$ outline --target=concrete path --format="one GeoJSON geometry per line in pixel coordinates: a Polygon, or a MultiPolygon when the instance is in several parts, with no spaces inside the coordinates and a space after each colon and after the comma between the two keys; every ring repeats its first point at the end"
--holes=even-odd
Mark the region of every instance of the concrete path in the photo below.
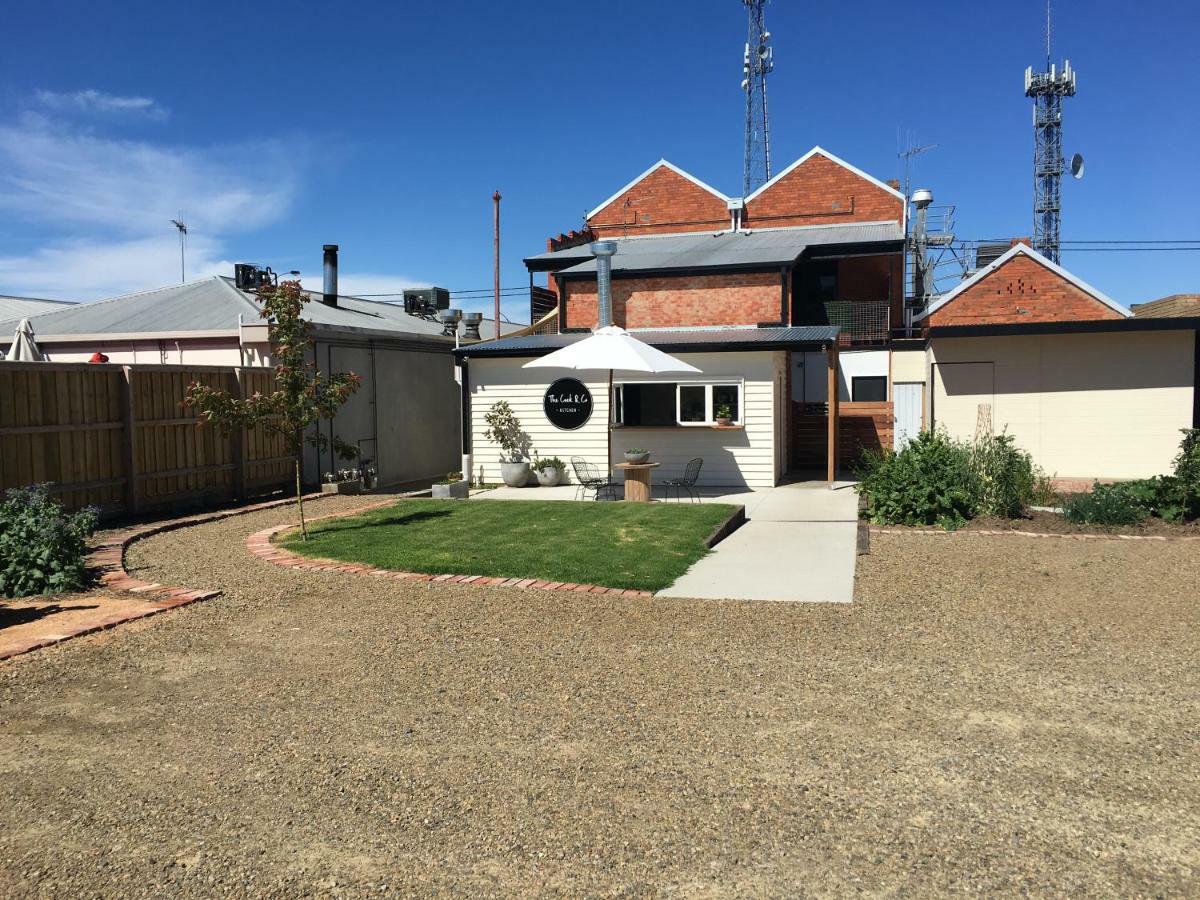
{"type": "Polygon", "coordinates": [[[669,587],[659,592],[659,596],[843,603],[852,601],[856,558],[857,496],[850,485],[840,485],[831,490],[823,484],[804,483],[745,494],[732,494],[712,500],[744,503],[749,521],[669,587]]]}
{"type": "MultiPolygon", "coordinates": [[[[743,504],[749,521],[667,588],[657,593],[661,596],[727,599],[847,603],[852,601],[857,549],[857,498],[851,482],[838,482],[832,490],[823,482],[806,482],[765,489],[702,489],[702,502],[743,504]]],[[[474,494],[471,499],[504,500],[573,500],[577,494],[574,484],[550,488],[499,488],[474,494]]]]}

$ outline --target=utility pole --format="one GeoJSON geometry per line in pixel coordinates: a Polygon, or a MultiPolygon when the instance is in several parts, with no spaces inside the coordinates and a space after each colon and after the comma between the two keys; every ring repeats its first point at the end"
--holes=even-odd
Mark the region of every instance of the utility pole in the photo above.
{"type": "Polygon", "coordinates": [[[171,222],[179,232],[181,261],[181,283],[186,282],[185,252],[186,238],[188,231],[187,224],[182,220],[182,213],[180,219],[173,219],[171,222]]]}
{"type": "Polygon", "coordinates": [[[742,88],[746,95],[744,153],[743,198],[771,178],[766,77],[773,69],[773,50],[769,45],[770,33],[765,29],[764,14],[765,0],[742,0],[748,12],[748,33],[744,51],[742,88]]]}
{"type": "Polygon", "coordinates": [[[501,303],[500,270],[500,209],[501,193],[497,190],[493,193],[494,213],[494,304],[495,338],[499,339],[501,335],[501,303]]]}

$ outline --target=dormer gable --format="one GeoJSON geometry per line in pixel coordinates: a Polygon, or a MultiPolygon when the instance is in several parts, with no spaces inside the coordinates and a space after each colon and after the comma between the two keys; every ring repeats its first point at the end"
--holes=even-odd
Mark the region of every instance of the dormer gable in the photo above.
{"type": "Polygon", "coordinates": [[[663,158],[587,214],[587,224],[600,238],[656,234],[722,230],[729,227],[728,197],[663,158]]]}
{"type": "Polygon", "coordinates": [[[818,146],[812,149],[746,197],[743,227],[756,228],[799,226],[847,222],[904,221],[906,212],[905,196],[896,188],[871,176],[818,146]]]}

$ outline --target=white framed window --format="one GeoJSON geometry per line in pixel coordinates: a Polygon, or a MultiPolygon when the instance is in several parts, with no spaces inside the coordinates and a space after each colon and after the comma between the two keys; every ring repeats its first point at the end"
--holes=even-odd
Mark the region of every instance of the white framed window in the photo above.
{"type": "Polygon", "coordinates": [[[621,383],[615,386],[614,423],[631,426],[664,426],[713,427],[726,411],[734,425],[741,425],[743,414],[743,383],[739,380],[672,382],[621,383]]]}

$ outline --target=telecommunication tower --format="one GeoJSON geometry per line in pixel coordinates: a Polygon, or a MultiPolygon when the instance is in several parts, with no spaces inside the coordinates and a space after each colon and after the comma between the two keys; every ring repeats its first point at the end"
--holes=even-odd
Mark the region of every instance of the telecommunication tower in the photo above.
{"type": "MultiPolygon", "coordinates": [[[[1076,74],[1067,60],[1059,69],[1051,60],[1051,8],[1047,1],[1046,12],[1046,71],[1035,73],[1030,66],[1025,71],[1025,95],[1034,99],[1033,120],[1035,138],[1034,153],[1034,191],[1033,242],[1036,250],[1054,262],[1059,263],[1061,211],[1061,178],[1065,167],[1062,146],[1062,100],[1076,94],[1076,74]]],[[[1082,173],[1082,158],[1077,155],[1072,161],[1072,174],[1078,178],[1082,173]]]]}
{"type": "Polygon", "coordinates": [[[765,0],[742,0],[748,14],[748,33],[744,51],[742,88],[746,96],[743,196],[746,196],[771,178],[767,100],[767,75],[773,70],[773,51],[769,44],[770,34],[765,28],[764,17],[765,0]]]}

